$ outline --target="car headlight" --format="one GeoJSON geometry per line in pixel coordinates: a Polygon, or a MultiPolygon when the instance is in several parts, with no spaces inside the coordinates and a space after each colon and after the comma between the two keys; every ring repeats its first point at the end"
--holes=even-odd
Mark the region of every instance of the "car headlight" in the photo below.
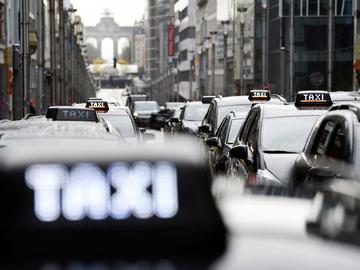
{"type": "Polygon", "coordinates": [[[134,117],[138,117],[139,114],[136,112],[134,112],[133,115],[134,117]]]}
{"type": "Polygon", "coordinates": [[[259,185],[281,185],[282,183],[280,180],[269,171],[265,169],[265,170],[258,169],[256,176],[256,184],[259,185]]]}

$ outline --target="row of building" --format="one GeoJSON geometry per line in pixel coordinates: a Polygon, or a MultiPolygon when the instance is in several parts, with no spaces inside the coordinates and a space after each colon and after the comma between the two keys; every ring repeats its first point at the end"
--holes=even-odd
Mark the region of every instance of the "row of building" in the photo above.
{"type": "Polygon", "coordinates": [[[206,94],[220,94],[224,95],[245,94],[252,88],[267,88],[290,99],[300,89],[351,90],[359,88],[354,76],[353,64],[359,59],[359,30],[358,17],[360,6],[360,0],[147,0],[145,17],[146,61],[145,66],[147,90],[160,100],[168,98],[196,99],[206,94]]]}
{"type": "Polygon", "coordinates": [[[88,70],[88,64],[86,58],[86,47],[83,42],[83,25],[80,17],[75,15],[75,11],[67,0],[0,0],[0,119],[20,119],[28,112],[44,113],[49,105],[70,104],[77,101],[82,101],[88,97],[95,95],[96,86],[88,70]]]}

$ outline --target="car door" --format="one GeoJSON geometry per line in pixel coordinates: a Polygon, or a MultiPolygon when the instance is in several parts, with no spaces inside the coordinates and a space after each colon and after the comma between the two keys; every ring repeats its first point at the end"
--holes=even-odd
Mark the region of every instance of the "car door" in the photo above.
{"type": "MultiPolygon", "coordinates": [[[[248,115],[240,132],[233,146],[234,147],[242,145],[246,145],[249,149],[249,143],[253,152],[254,147],[253,144],[253,140],[249,140],[250,131],[253,135],[255,130],[252,125],[257,125],[260,117],[260,110],[256,108],[251,110],[248,115]]],[[[229,164],[228,175],[233,176],[238,179],[242,179],[247,178],[249,168],[251,168],[251,164],[249,164],[249,160],[242,160],[235,158],[231,158],[229,164]]],[[[254,158],[252,153],[250,156],[250,161],[254,158]]]]}
{"type": "Polygon", "coordinates": [[[316,166],[323,164],[326,157],[326,149],[332,135],[335,129],[336,125],[336,120],[331,117],[325,117],[322,121],[318,129],[315,129],[313,134],[311,134],[307,144],[305,148],[304,153],[300,154],[294,165],[294,170],[291,178],[289,184],[289,190],[292,195],[296,194],[300,192],[303,188],[304,181],[307,176],[309,171],[316,166]]]}
{"type": "Polygon", "coordinates": [[[220,172],[224,172],[224,162],[223,158],[224,156],[224,152],[226,149],[226,141],[229,128],[231,122],[230,120],[230,116],[229,116],[225,118],[218,130],[217,135],[219,139],[219,144],[218,151],[216,151],[216,156],[215,154],[216,160],[215,159],[216,165],[216,167],[215,167],[218,173],[220,172]]]}

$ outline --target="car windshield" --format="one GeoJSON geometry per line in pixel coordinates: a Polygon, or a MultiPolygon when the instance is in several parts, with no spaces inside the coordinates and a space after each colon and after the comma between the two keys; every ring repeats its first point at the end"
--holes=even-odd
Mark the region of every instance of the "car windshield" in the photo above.
{"type": "Polygon", "coordinates": [[[119,132],[125,137],[134,137],[136,136],[136,132],[132,122],[128,115],[103,115],[102,117],[107,121],[119,132]]]}
{"type": "Polygon", "coordinates": [[[303,150],[305,144],[309,134],[315,122],[318,118],[318,116],[297,116],[295,117],[267,118],[263,120],[262,133],[262,146],[264,152],[269,151],[279,151],[299,153],[303,150]]]}
{"type": "Polygon", "coordinates": [[[231,123],[231,125],[227,141],[228,144],[233,144],[240,129],[242,124],[243,123],[245,119],[234,119],[231,123]]]}
{"type": "Polygon", "coordinates": [[[184,116],[183,120],[192,121],[202,121],[208,109],[208,104],[204,104],[203,106],[187,106],[185,109],[184,116]]]}
{"type": "Polygon", "coordinates": [[[135,111],[157,111],[159,110],[159,106],[157,102],[136,102],[135,105],[135,111]]]}
{"type": "Polygon", "coordinates": [[[246,112],[250,110],[251,108],[251,104],[244,104],[242,105],[222,106],[218,108],[218,115],[217,120],[218,126],[219,126],[226,115],[232,111],[237,112],[246,112]]]}

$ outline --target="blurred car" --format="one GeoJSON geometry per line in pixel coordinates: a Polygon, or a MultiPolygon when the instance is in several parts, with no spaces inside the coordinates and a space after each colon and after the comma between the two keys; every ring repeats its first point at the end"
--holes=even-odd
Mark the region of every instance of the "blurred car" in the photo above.
{"type": "Polygon", "coordinates": [[[183,107],[179,107],[175,109],[172,115],[169,119],[164,127],[164,130],[165,134],[169,135],[170,134],[175,134],[178,130],[178,125],[181,113],[183,109],[183,107]]]}
{"type": "Polygon", "coordinates": [[[150,126],[150,122],[151,114],[159,112],[160,109],[158,104],[157,101],[136,101],[134,102],[133,102],[130,108],[136,122],[139,127],[148,127],[150,126]]]}
{"type": "Polygon", "coordinates": [[[360,143],[358,139],[360,132],[359,128],[360,110],[360,104],[356,103],[340,103],[332,106],[329,111],[318,120],[311,133],[303,151],[298,157],[295,163],[294,168],[293,175],[289,184],[289,190],[292,195],[306,193],[306,186],[318,183],[327,179],[338,178],[360,180],[360,157],[359,150],[360,143]]]}
{"type": "Polygon", "coordinates": [[[333,102],[334,103],[351,102],[359,102],[360,100],[360,91],[332,91],[334,92],[330,92],[331,98],[333,102]]]}
{"type": "Polygon", "coordinates": [[[306,141],[315,122],[326,110],[332,103],[328,92],[324,91],[302,91],[297,94],[295,105],[283,105],[259,104],[251,109],[229,153],[231,158],[228,166],[227,174],[240,179],[246,179],[247,184],[253,186],[264,184],[287,186],[294,163],[299,153],[303,151],[306,141]]]}
{"type": "Polygon", "coordinates": [[[174,127],[174,131],[189,134],[197,134],[198,130],[199,125],[200,126],[203,119],[208,109],[209,105],[210,104],[205,104],[201,102],[197,102],[196,101],[192,102],[187,102],[183,108],[182,109],[179,118],[174,118],[172,119],[172,123],[176,123],[176,127],[174,127]]]}
{"type": "Polygon", "coordinates": [[[209,108],[199,128],[199,132],[202,138],[205,140],[215,135],[222,121],[227,114],[232,111],[237,112],[248,112],[254,104],[263,103],[286,104],[286,99],[277,97],[271,98],[269,91],[263,90],[251,90],[248,96],[237,96],[223,97],[219,96],[209,100],[211,100],[209,108]]]}
{"type": "Polygon", "coordinates": [[[206,142],[209,147],[209,164],[211,171],[213,175],[220,174],[226,174],[229,160],[230,160],[229,152],[233,144],[246,117],[247,113],[245,112],[230,112],[224,119],[220,125],[218,130],[215,136],[208,139],[206,142]]]}
{"type": "Polygon", "coordinates": [[[161,109],[157,112],[151,113],[150,122],[150,128],[153,129],[160,130],[160,129],[165,127],[167,124],[169,120],[173,115],[175,111],[175,109],[163,108],[165,109],[161,109]]]}
{"type": "Polygon", "coordinates": [[[130,95],[129,95],[126,101],[126,107],[127,105],[130,109],[132,106],[133,102],[138,101],[148,101],[149,99],[148,95],[140,95],[132,94],[130,95]]]}
{"type": "Polygon", "coordinates": [[[122,135],[126,141],[131,143],[135,143],[139,140],[140,136],[140,131],[136,124],[131,112],[128,107],[116,107],[116,109],[110,109],[108,112],[99,114],[102,118],[106,121],[122,135]]]}

